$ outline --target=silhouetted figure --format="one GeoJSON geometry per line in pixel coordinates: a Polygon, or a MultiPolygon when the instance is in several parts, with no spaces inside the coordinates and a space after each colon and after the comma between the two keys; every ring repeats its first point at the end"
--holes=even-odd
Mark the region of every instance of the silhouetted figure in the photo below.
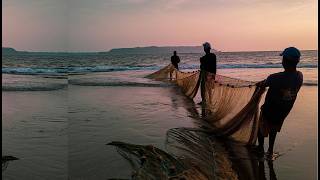
{"type": "Polygon", "coordinates": [[[200,69],[212,73],[216,74],[216,56],[215,54],[210,52],[211,48],[211,45],[207,42],[206,41],[203,45],[204,50],[206,54],[202,57],[200,59],[200,69]]]}
{"type": "Polygon", "coordinates": [[[293,106],[297,96],[297,94],[301,87],[303,82],[303,74],[295,69],[300,59],[300,51],[293,47],[289,47],[284,50],[280,55],[282,56],[282,64],[284,68],[284,71],[279,73],[271,74],[267,79],[257,83],[258,86],[269,87],[269,89],[266,95],[264,103],[261,108],[261,117],[259,131],[258,135],[259,147],[260,151],[264,151],[264,138],[269,135],[269,147],[267,152],[267,156],[272,159],[273,153],[274,144],[277,132],[280,132],[283,123],[293,106]]]}
{"type": "Polygon", "coordinates": [[[176,51],[172,52],[175,54],[172,56],[171,57],[171,62],[173,66],[177,69],[179,69],[178,64],[179,62],[180,64],[180,59],[178,55],[177,57],[177,52],[176,51]]]}
{"type": "Polygon", "coordinates": [[[198,103],[201,104],[205,103],[205,83],[207,80],[207,78],[206,73],[208,72],[216,74],[216,56],[215,54],[210,52],[211,48],[211,47],[210,43],[206,42],[203,45],[204,50],[206,54],[202,57],[201,56],[200,61],[201,77],[202,75],[201,82],[201,94],[202,102],[198,103]]]}

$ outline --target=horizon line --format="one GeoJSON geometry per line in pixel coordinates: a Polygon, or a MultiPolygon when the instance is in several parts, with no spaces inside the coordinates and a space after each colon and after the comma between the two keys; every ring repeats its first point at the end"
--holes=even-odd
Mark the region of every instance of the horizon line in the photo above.
{"type": "MultiPolygon", "coordinates": [[[[1,47],[4,48],[11,48],[17,51],[18,52],[23,52],[42,53],[103,53],[107,53],[114,49],[131,49],[138,48],[157,47],[161,48],[166,47],[202,47],[200,46],[187,45],[167,46],[157,46],[151,45],[153,46],[144,46],[126,47],[120,47],[112,48],[109,50],[91,51],[43,51],[23,50],[19,50],[13,47],[1,47]]],[[[236,50],[226,51],[218,50],[213,48],[213,50],[217,51],[218,52],[267,52],[284,51],[282,50],[236,50]]],[[[298,49],[301,51],[316,51],[319,49],[298,49]]]]}

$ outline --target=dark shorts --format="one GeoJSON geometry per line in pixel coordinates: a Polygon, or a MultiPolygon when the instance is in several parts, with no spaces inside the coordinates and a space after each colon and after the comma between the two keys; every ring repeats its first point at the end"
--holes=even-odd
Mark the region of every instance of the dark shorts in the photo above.
{"type": "Polygon", "coordinates": [[[178,71],[179,69],[179,68],[177,64],[172,64],[178,71]]]}
{"type": "Polygon", "coordinates": [[[275,131],[280,132],[282,125],[284,121],[284,117],[283,119],[279,119],[276,121],[275,121],[269,117],[263,115],[263,113],[260,115],[259,130],[264,137],[267,137],[271,131],[275,131]]]}

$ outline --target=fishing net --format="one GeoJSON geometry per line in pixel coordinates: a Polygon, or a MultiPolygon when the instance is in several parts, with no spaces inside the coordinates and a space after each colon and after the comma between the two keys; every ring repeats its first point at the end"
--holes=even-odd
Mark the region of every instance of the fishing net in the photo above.
{"type": "Polygon", "coordinates": [[[211,132],[201,128],[174,128],[167,131],[166,147],[167,151],[187,164],[193,164],[195,167],[200,168],[202,173],[211,180],[229,179],[230,180],[236,179],[241,180],[251,180],[262,179],[259,175],[261,170],[258,166],[261,160],[256,153],[252,152],[252,148],[249,146],[245,146],[218,136],[212,135],[211,132]]]}
{"type": "Polygon", "coordinates": [[[167,152],[164,151],[151,145],[137,145],[120,142],[112,142],[107,145],[115,146],[120,155],[128,161],[133,169],[131,177],[132,180],[192,180],[196,179],[203,180],[223,180],[227,179],[232,180],[254,180],[260,178],[259,173],[260,173],[259,160],[255,154],[251,152],[249,147],[240,145],[222,138],[210,134],[210,132],[204,129],[198,128],[174,128],[167,131],[166,141],[165,143],[167,152]]]}
{"type": "Polygon", "coordinates": [[[197,94],[199,87],[201,90],[201,94],[202,103],[200,116],[196,108],[189,102],[186,108],[193,116],[200,128],[178,128],[170,129],[167,133],[166,148],[168,152],[163,151],[151,145],[146,146],[129,144],[120,142],[113,142],[109,144],[115,146],[120,154],[130,163],[133,170],[132,179],[151,180],[166,180],[181,179],[190,180],[197,179],[201,180],[240,179],[238,175],[250,179],[256,179],[256,174],[254,168],[253,159],[249,158],[249,154],[245,145],[251,145],[256,142],[259,122],[259,103],[265,89],[255,85],[255,82],[246,81],[210,73],[204,71],[182,72],[176,69],[171,64],[162,69],[147,76],[147,78],[175,83],[180,87],[182,91],[191,101],[197,94]],[[241,145],[236,148],[231,144],[236,144],[241,145]]]}
{"type": "Polygon", "coordinates": [[[112,142],[108,144],[116,147],[119,154],[127,160],[130,164],[132,169],[133,169],[131,177],[132,180],[173,180],[188,179],[190,180],[195,179],[204,180],[208,180],[205,174],[204,174],[197,168],[172,155],[169,154],[162,150],[155,147],[151,145],[136,145],[127,143],[119,142],[112,142]]]}
{"type": "Polygon", "coordinates": [[[173,81],[180,87],[182,91],[186,96],[190,98],[194,98],[196,95],[198,91],[201,80],[199,77],[200,77],[200,71],[186,72],[181,72],[176,69],[174,70],[175,78],[173,81]]]}
{"type": "Polygon", "coordinates": [[[148,76],[145,77],[148,78],[149,78],[157,80],[168,81],[170,80],[170,76],[173,76],[173,73],[175,70],[174,66],[171,64],[168,65],[161,69],[160,70],[148,75],[148,76]]]}
{"type": "Polygon", "coordinates": [[[199,88],[200,86],[201,92],[202,104],[204,109],[202,119],[206,121],[206,126],[214,133],[222,136],[226,136],[237,142],[250,145],[256,143],[259,121],[259,104],[262,96],[265,91],[265,89],[255,85],[255,82],[241,80],[203,71],[183,72],[176,69],[171,65],[169,65],[164,68],[146,77],[158,80],[168,80],[177,84],[181,88],[183,93],[190,98],[194,98],[197,94],[199,88]]]}
{"type": "Polygon", "coordinates": [[[205,109],[204,118],[211,126],[212,130],[214,130],[216,134],[223,136],[227,136],[234,140],[244,144],[254,144],[257,138],[259,113],[259,104],[262,96],[266,89],[256,86],[254,82],[240,80],[206,72],[203,72],[201,78],[202,79],[201,86],[201,93],[205,109]]]}
{"type": "Polygon", "coordinates": [[[163,81],[169,81],[175,83],[180,87],[181,87],[182,92],[187,96],[191,98],[194,98],[197,94],[200,83],[200,71],[186,72],[184,72],[177,70],[171,63],[163,68],[145,77],[151,79],[163,81]]]}
{"type": "Polygon", "coordinates": [[[151,145],[137,145],[120,142],[112,142],[108,144],[116,147],[119,154],[129,162],[133,170],[131,179],[136,180],[185,180],[211,180],[238,179],[237,173],[233,170],[231,161],[226,152],[225,148],[218,143],[213,143],[206,132],[198,129],[178,128],[168,130],[167,135],[166,146],[168,153],[151,145]]]}
{"type": "Polygon", "coordinates": [[[205,174],[207,179],[213,179],[211,180],[220,179],[237,179],[237,174],[232,168],[232,164],[228,155],[225,148],[219,143],[210,135],[208,131],[202,129],[184,128],[174,128],[167,131],[166,147],[167,151],[173,154],[181,159],[184,163],[189,164],[194,166],[192,167],[199,169],[202,174],[205,174]]]}

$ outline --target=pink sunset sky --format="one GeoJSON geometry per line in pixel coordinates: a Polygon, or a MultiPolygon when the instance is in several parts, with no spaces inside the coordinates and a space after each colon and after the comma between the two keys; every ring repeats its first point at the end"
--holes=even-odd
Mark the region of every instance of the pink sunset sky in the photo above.
{"type": "Polygon", "coordinates": [[[317,49],[318,28],[317,7],[319,3],[315,0],[240,0],[235,1],[227,0],[205,0],[199,1],[187,0],[55,0],[2,0],[2,47],[14,47],[18,50],[39,51],[106,51],[114,48],[144,46],[199,46],[205,41],[211,42],[214,48],[221,51],[281,50],[289,46],[295,46],[301,49],[317,49]]]}

